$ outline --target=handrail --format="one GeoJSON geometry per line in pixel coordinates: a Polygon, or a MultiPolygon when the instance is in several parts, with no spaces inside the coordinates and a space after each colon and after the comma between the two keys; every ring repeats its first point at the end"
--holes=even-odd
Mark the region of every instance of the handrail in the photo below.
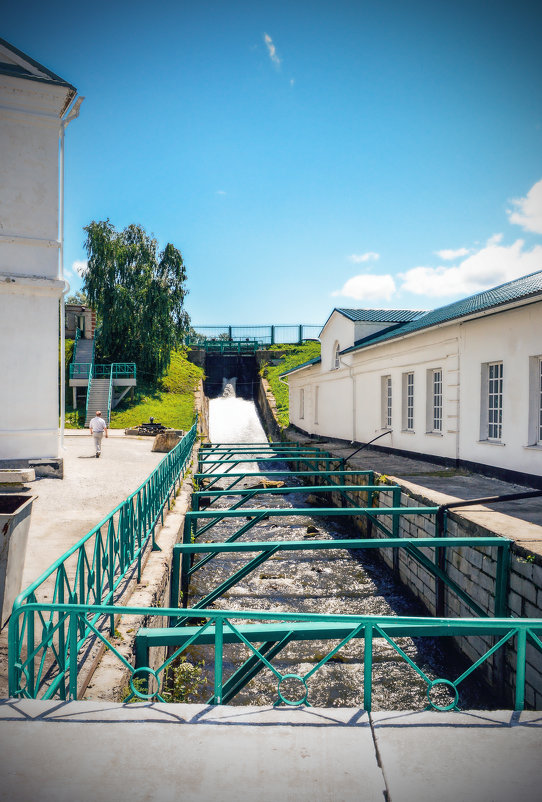
{"type": "Polygon", "coordinates": [[[93,365],[91,362],[88,374],[88,380],[87,393],[85,409],[85,422],[88,417],[88,410],[90,395],[92,381],[93,369],[93,365]]]}
{"type": "Polygon", "coordinates": [[[102,365],[90,362],[84,363],[74,363],[73,360],[70,364],[70,378],[87,378],[91,366],[93,366],[93,374],[95,377],[104,376],[111,371],[114,378],[124,377],[125,378],[136,378],[137,368],[135,363],[114,363],[102,365]]]}
{"type": "Polygon", "coordinates": [[[110,422],[111,410],[112,399],[113,379],[113,365],[110,366],[109,389],[108,395],[107,412],[107,426],[110,422]]]}
{"type": "Polygon", "coordinates": [[[231,697],[232,679],[223,681],[223,645],[230,643],[250,648],[251,656],[236,673],[238,690],[255,674],[253,667],[271,669],[277,680],[277,702],[293,706],[308,703],[308,680],[344,646],[354,639],[363,640],[363,704],[368,713],[372,708],[374,638],[383,638],[425,683],[428,703],[435,711],[457,710],[460,684],[487,659],[516,639],[515,674],[515,711],[523,710],[525,705],[526,652],[528,643],[542,652],[542,619],[507,618],[473,619],[324,614],[243,610],[187,609],[182,614],[188,619],[195,619],[194,626],[173,629],[152,627],[152,618],[178,615],[176,608],[124,607],[110,604],[44,603],[30,602],[24,606],[14,608],[9,625],[9,692],[11,697],[78,699],[79,653],[90,637],[106,646],[110,654],[117,658],[128,672],[130,690],[125,701],[133,699],[165,701],[161,693],[168,667],[189,647],[195,643],[211,645],[214,650],[214,693],[208,703],[223,704],[231,697]],[[398,637],[417,637],[472,636],[495,637],[499,640],[456,678],[432,678],[410,658],[394,639],[398,637]],[[274,654],[293,640],[326,640],[340,640],[303,675],[281,673],[256,643],[275,644],[274,654]],[[143,616],[151,619],[151,627],[139,629],[136,638],[136,659],[134,667],[118,649],[102,622],[117,620],[123,616],[143,616]],[[48,685],[37,682],[48,652],[57,654],[56,674],[50,673],[48,685]],[[298,699],[287,698],[280,686],[287,675],[301,684],[301,693],[298,699]],[[150,648],[169,646],[168,656],[162,663],[150,668],[150,648]],[[449,704],[441,704],[430,694],[443,686],[447,687],[453,697],[449,704]],[[42,627],[40,642],[35,646],[34,623],[47,620],[52,624],[42,627]],[[21,633],[27,636],[27,652],[21,652],[21,633]]]}

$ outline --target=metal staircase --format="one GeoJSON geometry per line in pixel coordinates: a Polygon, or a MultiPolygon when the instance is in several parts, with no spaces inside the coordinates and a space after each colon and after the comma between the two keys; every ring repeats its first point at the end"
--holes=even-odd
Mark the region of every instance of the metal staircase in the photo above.
{"type": "Polygon", "coordinates": [[[97,410],[102,411],[102,417],[108,426],[110,421],[112,382],[111,375],[103,378],[89,377],[85,422],[85,427],[88,427],[97,410]]]}

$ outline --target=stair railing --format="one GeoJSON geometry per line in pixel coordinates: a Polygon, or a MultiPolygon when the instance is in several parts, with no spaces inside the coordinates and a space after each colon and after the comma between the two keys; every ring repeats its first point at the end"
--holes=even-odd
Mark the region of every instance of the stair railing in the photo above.
{"type": "Polygon", "coordinates": [[[85,426],[88,416],[88,409],[91,390],[92,377],[93,373],[93,363],[90,363],[88,378],[87,395],[85,411],[85,426]]]}
{"type": "Polygon", "coordinates": [[[113,377],[113,364],[110,365],[109,386],[108,400],[107,411],[107,415],[106,422],[109,427],[111,410],[112,399],[113,377]]]}

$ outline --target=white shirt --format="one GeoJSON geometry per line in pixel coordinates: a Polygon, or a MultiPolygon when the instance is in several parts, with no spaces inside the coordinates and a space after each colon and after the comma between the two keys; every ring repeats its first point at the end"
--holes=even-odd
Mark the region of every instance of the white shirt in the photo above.
{"type": "Polygon", "coordinates": [[[105,420],[101,417],[94,417],[90,422],[90,428],[93,433],[103,433],[106,428],[107,428],[105,420]]]}

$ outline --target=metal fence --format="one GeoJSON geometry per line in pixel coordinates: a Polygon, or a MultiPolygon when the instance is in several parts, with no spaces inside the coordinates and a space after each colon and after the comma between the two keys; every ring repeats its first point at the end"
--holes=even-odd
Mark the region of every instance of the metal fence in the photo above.
{"type": "MultiPolygon", "coordinates": [[[[11,689],[14,693],[23,682],[28,697],[51,698],[57,694],[64,699],[66,695],[64,673],[68,660],[75,659],[73,633],[68,637],[68,615],[61,611],[64,604],[83,604],[91,612],[95,606],[116,602],[128,575],[135,575],[140,582],[142,556],[148,546],[155,548],[155,529],[160,519],[163,523],[164,507],[169,507],[189,462],[196,437],[197,421],[173,450],[167,454],[142,485],[54,563],[15,600],[10,623],[9,669],[12,680],[11,689]],[[47,602],[52,602],[52,607],[43,607],[47,602]]],[[[92,612],[88,621],[78,620],[78,641],[84,641],[93,628],[100,614],[92,612]]],[[[115,631],[112,615],[109,622],[110,632],[115,631]]]]}
{"type": "Polygon", "coordinates": [[[187,344],[195,345],[209,341],[244,342],[248,343],[253,342],[264,345],[283,344],[301,344],[304,340],[317,339],[321,330],[322,325],[293,324],[289,325],[257,325],[235,326],[230,325],[218,326],[194,326],[195,336],[191,335],[187,340],[187,344]]]}
{"type": "Polygon", "coordinates": [[[183,611],[184,617],[194,620],[194,625],[175,629],[152,627],[139,629],[136,638],[136,659],[134,667],[119,650],[102,622],[124,616],[162,617],[179,614],[174,608],[151,608],[80,604],[75,603],[31,604],[14,608],[9,628],[9,685],[11,697],[77,699],[79,694],[80,653],[90,639],[106,646],[109,651],[126,668],[130,689],[124,701],[138,699],[164,701],[164,679],[167,668],[194,644],[212,646],[214,653],[214,691],[207,703],[224,704],[235,693],[238,682],[256,669],[267,668],[277,680],[277,701],[287,705],[309,704],[309,679],[351,641],[359,641],[363,664],[363,678],[360,690],[365,710],[371,711],[373,687],[373,645],[375,639],[384,639],[398,655],[424,682],[429,706],[436,710],[449,710],[458,708],[460,684],[483,663],[512,640],[516,639],[515,682],[515,710],[524,710],[527,643],[542,653],[542,619],[497,618],[465,619],[388,616],[332,615],[243,610],[236,611],[200,609],[183,611]],[[407,655],[394,638],[404,637],[493,636],[498,641],[457,677],[433,679],[407,655]],[[316,664],[303,674],[282,673],[271,661],[286,645],[297,640],[329,641],[340,642],[323,655],[319,652],[316,664]],[[42,652],[58,652],[56,681],[45,688],[35,682],[36,664],[40,664],[42,652]],[[230,678],[224,679],[224,644],[233,644],[248,648],[250,657],[230,678]],[[38,645],[29,642],[26,657],[20,652],[21,632],[29,633],[30,622],[36,620],[43,625],[38,645]],[[151,669],[150,649],[168,647],[168,658],[151,669]],[[298,688],[287,695],[284,684],[285,679],[298,688]],[[444,689],[450,695],[444,704],[439,692],[444,689]],[[63,639],[60,652],[58,643],[61,630],[63,639]]]}

